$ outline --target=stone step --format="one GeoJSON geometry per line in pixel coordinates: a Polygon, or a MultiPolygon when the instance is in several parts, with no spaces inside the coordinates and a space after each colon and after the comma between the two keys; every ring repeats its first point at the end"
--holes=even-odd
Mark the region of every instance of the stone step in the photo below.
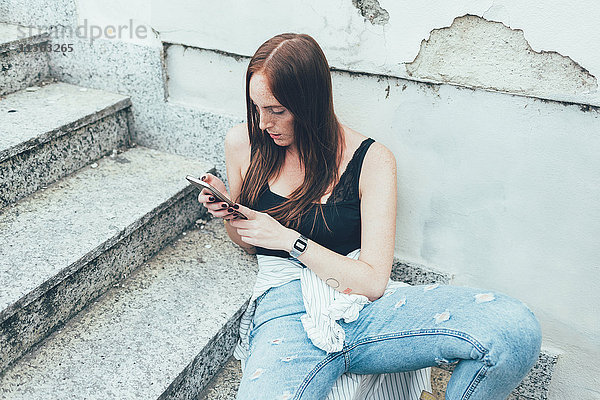
{"type": "Polygon", "coordinates": [[[23,89],[36,84],[47,77],[49,75],[48,54],[46,51],[40,51],[40,45],[46,50],[49,43],[49,34],[46,32],[41,32],[37,29],[31,29],[28,27],[4,23],[0,23],[0,97],[23,89]]]}
{"type": "Polygon", "coordinates": [[[157,252],[202,215],[203,209],[197,201],[197,190],[184,179],[187,174],[199,175],[210,169],[205,163],[141,147],[135,147],[119,155],[106,157],[91,165],[4,209],[0,214],[0,371],[83,308],[90,301],[97,297],[157,252]]]}
{"type": "Polygon", "coordinates": [[[218,368],[230,357],[238,327],[237,322],[250,297],[257,269],[255,257],[247,255],[230,241],[220,220],[212,220],[205,225],[186,232],[117,286],[112,288],[58,331],[8,369],[0,379],[0,398],[13,400],[82,399],[195,399],[218,368]]]}
{"type": "Polygon", "coordinates": [[[5,206],[69,174],[120,147],[126,146],[130,144],[129,125],[129,112],[131,103],[128,97],[99,90],[89,89],[59,82],[40,87],[32,87],[10,95],[0,101],[0,208],[5,206]]]}

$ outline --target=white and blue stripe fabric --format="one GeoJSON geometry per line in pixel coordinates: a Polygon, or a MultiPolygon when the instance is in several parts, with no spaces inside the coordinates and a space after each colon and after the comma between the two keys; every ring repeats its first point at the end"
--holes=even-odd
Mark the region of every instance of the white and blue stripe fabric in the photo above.
{"type": "MultiPolygon", "coordinates": [[[[256,300],[270,288],[280,286],[299,278],[301,284],[303,300],[306,312],[300,319],[308,337],[315,346],[329,353],[342,351],[345,335],[344,329],[336,322],[343,319],[347,324],[357,319],[361,310],[369,301],[365,296],[338,292],[326,284],[311,270],[294,258],[286,258],[264,255],[257,255],[259,269],[251,300],[241,319],[240,328],[240,338],[234,352],[235,359],[241,360],[243,372],[249,349],[249,333],[252,328],[254,314],[256,306],[256,300]]],[[[374,375],[361,375],[350,373],[343,374],[335,383],[326,400],[417,400],[423,390],[431,391],[430,367],[415,371],[374,375]]],[[[410,286],[406,283],[389,280],[384,296],[395,291],[395,287],[410,286]]],[[[360,252],[360,248],[346,255],[351,258],[358,259],[360,252]]]]}

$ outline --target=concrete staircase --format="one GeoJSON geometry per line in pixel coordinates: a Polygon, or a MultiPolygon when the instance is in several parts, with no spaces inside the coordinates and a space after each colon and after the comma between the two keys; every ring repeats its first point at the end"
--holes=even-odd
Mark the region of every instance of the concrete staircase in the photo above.
{"type": "MultiPolygon", "coordinates": [[[[129,97],[55,81],[49,76],[48,57],[42,52],[20,52],[21,46],[48,43],[48,34],[21,35],[26,29],[0,23],[0,399],[233,399],[240,378],[236,363],[229,360],[235,343],[239,318],[249,300],[257,262],[230,242],[220,221],[209,220],[196,200],[197,192],[184,178],[187,174],[200,175],[214,165],[138,146],[131,142],[132,106],[129,97]]],[[[543,357],[515,396],[525,399],[542,399],[555,361],[543,357]]],[[[450,281],[450,277],[423,267],[399,262],[394,265],[393,278],[416,284],[450,281]]]]}
{"type": "Polygon", "coordinates": [[[202,162],[137,146],[130,141],[131,105],[129,97],[52,81],[47,75],[47,60],[41,52],[20,52],[20,44],[46,41],[44,34],[20,39],[16,26],[0,24],[0,57],[2,61],[0,115],[0,399],[195,398],[230,354],[239,317],[249,298],[256,266],[254,260],[228,241],[220,221],[204,221],[205,214],[196,199],[197,191],[183,178],[188,174],[199,175],[213,167],[202,162]]]}

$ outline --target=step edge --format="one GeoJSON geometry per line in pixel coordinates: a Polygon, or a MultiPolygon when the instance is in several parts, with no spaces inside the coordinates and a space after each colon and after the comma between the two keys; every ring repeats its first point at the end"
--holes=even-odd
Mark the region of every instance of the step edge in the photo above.
{"type": "MultiPolygon", "coordinates": [[[[223,325],[219,330],[204,346],[194,358],[173,381],[157,399],[162,400],[178,398],[179,400],[180,396],[176,396],[178,390],[185,385],[191,385],[190,381],[194,368],[205,360],[210,351],[223,345],[221,341],[226,340],[227,336],[232,334],[237,341],[239,326],[242,316],[246,310],[250,301],[249,296],[241,305],[238,309],[223,325]]],[[[213,372],[201,377],[203,382],[196,392],[194,398],[203,393],[211,381],[219,372],[223,367],[229,358],[233,355],[234,347],[227,350],[226,355],[223,360],[218,362],[218,366],[213,372]]]]}
{"type": "MultiPolygon", "coordinates": [[[[37,44],[47,42],[51,40],[49,31],[42,31],[32,35],[3,42],[0,42],[0,53],[4,53],[19,49],[20,44],[37,44]]],[[[2,23],[5,25],[11,25],[16,27],[27,28],[27,29],[31,28],[39,30],[38,28],[7,23],[2,23]]]]}
{"type": "Polygon", "coordinates": [[[58,285],[92,261],[108,250],[125,240],[136,231],[147,224],[150,219],[163,212],[182,199],[195,189],[191,184],[176,193],[168,199],[145,214],[140,218],[115,235],[109,238],[71,264],[63,268],[54,275],[10,305],[0,311],[0,325],[12,316],[20,309],[26,307],[39,299],[46,293],[58,285]]]}
{"type": "Polygon", "coordinates": [[[115,114],[121,111],[126,110],[132,106],[130,97],[125,97],[112,104],[105,107],[91,114],[87,114],[61,126],[39,134],[38,135],[20,143],[5,149],[0,150],[0,163],[17,155],[33,148],[65,135],[80,128],[94,123],[110,115],[115,114]]]}

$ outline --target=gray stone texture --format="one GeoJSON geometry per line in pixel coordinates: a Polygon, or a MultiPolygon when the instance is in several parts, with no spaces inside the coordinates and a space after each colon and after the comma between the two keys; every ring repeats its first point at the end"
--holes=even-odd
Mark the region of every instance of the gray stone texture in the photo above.
{"type": "Polygon", "coordinates": [[[66,25],[70,26],[77,23],[77,13],[75,0],[38,0],[34,1],[26,0],[0,0],[0,22],[4,22],[28,26],[47,27],[61,25],[66,25]]]}
{"type": "Polygon", "coordinates": [[[64,54],[50,54],[51,75],[62,81],[77,85],[120,93],[131,97],[133,118],[136,122],[131,137],[137,144],[189,157],[198,158],[215,165],[218,171],[225,173],[223,140],[227,130],[241,120],[232,116],[215,114],[209,111],[168,102],[165,83],[168,78],[164,66],[164,51],[162,47],[151,47],[114,40],[98,39],[92,44],[86,39],[73,39],[75,52],[64,54]]]}
{"type": "Polygon", "coordinates": [[[189,399],[196,398],[213,371],[219,368],[230,356],[240,315],[250,297],[257,266],[255,258],[246,254],[228,239],[221,221],[214,220],[181,234],[178,239],[67,323],[61,331],[54,332],[46,341],[6,371],[0,379],[0,399],[56,399],[189,399]]]}
{"type": "Polygon", "coordinates": [[[199,396],[199,400],[231,400],[235,399],[242,375],[240,362],[233,357],[231,357],[215,377],[210,382],[203,393],[199,396]]]}
{"type": "Polygon", "coordinates": [[[0,370],[17,358],[107,289],[158,251],[184,229],[192,224],[204,212],[197,201],[197,190],[184,179],[186,174],[199,175],[209,169],[206,164],[153,150],[138,147],[121,154],[107,157],[92,165],[5,209],[0,215],[0,334],[0,370]]]}
{"type": "Polygon", "coordinates": [[[550,383],[554,368],[558,360],[558,354],[546,350],[542,350],[536,363],[521,383],[509,397],[509,400],[547,400],[550,383]]]}
{"type": "Polygon", "coordinates": [[[130,145],[129,128],[129,99],[123,96],[96,90],[92,90],[62,83],[55,83],[39,88],[34,92],[24,91],[10,95],[0,103],[0,125],[5,132],[0,138],[0,208],[5,206],[75,171],[120,147],[130,145]]]}
{"type": "Polygon", "coordinates": [[[49,44],[49,38],[47,33],[40,33],[34,32],[32,36],[28,36],[27,28],[20,26],[9,24],[0,23],[0,98],[6,95],[23,89],[27,87],[38,83],[48,77],[49,71],[48,58],[48,53],[40,50],[34,46],[45,46],[49,44]],[[22,48],[21,46],[30,46],[31,51],[27,51],[27,47],[22,48]]]}
{"type": "Polygon", "coordinates": [[[0,161],[4,159],[73,130],[96,121],[115,112],[130,106],[130,100],[125,96],[98,90],[95,90],[58,82],[41,87],[19,92],[6,97],[0,104],[0,127],[10,134],[3,134],[0,138],[0,161]],[[10,109],[16,111],[9,114],[10,109]]]}
{"type": "Polygon", "coordinates": [[[436,283],[445,284],[449,284],[453,278],[450,274],[434,270],[419,264],[411,263],[402,261],[395,257],[392,268],[391,278],[392,280],[405,282],[411,285],[423,285],[436,283]]]}

